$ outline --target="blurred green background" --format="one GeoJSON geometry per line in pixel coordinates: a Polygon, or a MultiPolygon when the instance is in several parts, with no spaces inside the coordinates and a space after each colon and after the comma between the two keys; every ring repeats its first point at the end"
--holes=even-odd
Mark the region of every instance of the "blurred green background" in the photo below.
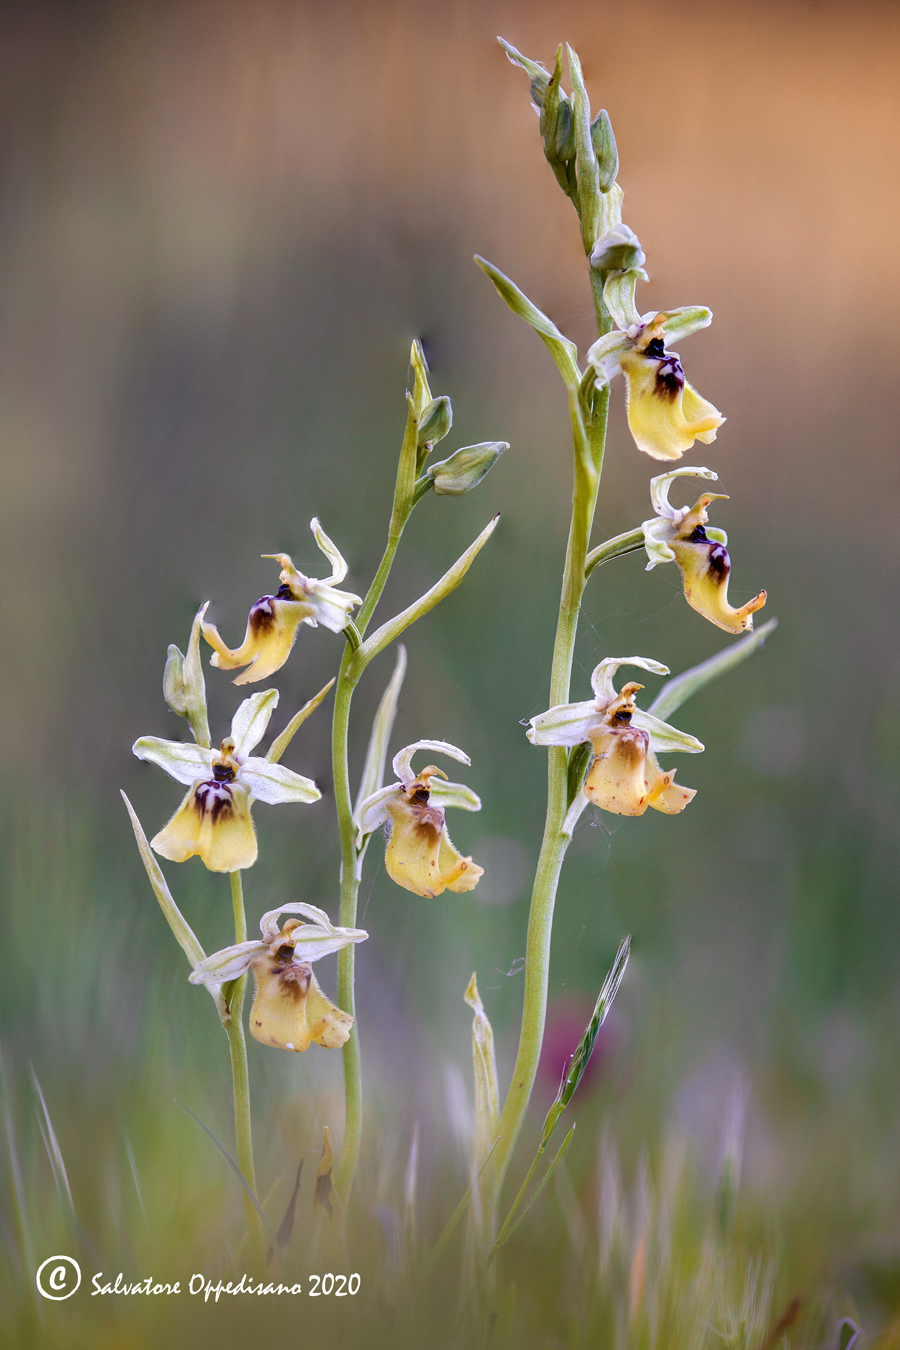
{"type": "MultiPolygon", "coordinates": [[[[504,270],[585,350],[594,321],[576,221],[544,161],[525,76],[506,62],[494,34],[547,62],[563,38],[580,51],[593,104],[609,109],[619,144],[626,216],[649,256],[639,307],[710,304],[716,321],[682,349],[689,379],[729,417],[716,442],[685,457],[720,472],[738,603],[764,586],[781,626],[763,651],[673,719],[708,746],[678,773],[699,795],[682,817],[583,818],[562,877],[554,942],[550,1025],[570,1050],[622,934],[634,934],[634,957],[585,1109],[579,1175],[592,1176],[605,1120],[616,1123],[626,1171],[663,1135],[684,1140],[702,1196],[712,1191],[728,1102],[747,1092],[744,1192],[777,1248],[787,1209],[808,1216],[807,1282],[878,1325],[898,1301],[898,921],[897,380],[893,321],[900,284],[896,6],[809,0],[613,4],[395,0],[97,3],[0,8],[0,527],[4,781],[0,1003],[8,1096],[38,1258],[67,1220],[35,1116],[34,1066],[68,1169],[80,1239],[99,1267],[119,1269],[140,1237],[157,1253],[206,1251],[226,1220],[240,1233],[240,1202],[207,1144],[171,1103],[177,1094],[230,1139],[226,1042],[154,905],[117,791],[126,789],[150,835],[177,805],[179,788],[129,753],[138,734],[181,735],[160,694],[166,644],[185,646],[194,609],[206,598],[226,640],[239,641],[250,603],[276,583],[264,553],[287,550],[300,568],[321,569],[307,523],[315,513],[351,563],[347,587],[364,592],[381,552],[403,422],[409,341],[424,339],[434,392],[452,396],[456,425],[438,452],[493,438],[512,445],[480,489],[461,500],[428,497],[415,513],[380,613],[385,617],[428,587],[498,509],[502,523],[460,590],[409,634],[410,666],[393,744],[439,736],[469,749],[484,812],[450,822],[455,841],[487,868],[476,892],[426,903],[392,886],[372,845],[361,895],[360,1022],[370,1104],[363,1164],[367,1215],[399,1191],[415,1121],[421,1128],[424,1225],[437,1226],[464,1181],[470,1016],[461,997],[473,968],[495,1026],[504,1088],[516,1045],[529,883],[544,814],[545,764],[519,724],[544,708],[569,505],[570,452],[564,391],[542,343],[506,310],[471,259],[476,250],[504,270]]],[[[597,571],[587,590],[572,697],[587,697],[589,671],[603,655],[635,651],[683,670],[728,641],[684,604],[674,567],[645,574],[636,554],[597,571]]],[[[287,759],[325,790],[318,807],[256,810],[262,858],[244,881],[251,929],[262,910],[298,898],[337,910],[337,840],[330,795],[328,709],[301,731],[287,759]]],[[[339,1058],[316,1049],[295,1061],[250,1043],[262,1192],[341,1123],[339,1058]]],[[[595,540],[644,520],[654,465],[633,448],[617,387],[595,540]]],[[[166,874],[207,951],[229,941],[228,886],[195,860],[166,874]]],[[[279,686],[275,730],[336,671],[341,639],[305,628],[279,686]]],[[[15,1302],[28,1282],[9,1188],[5,1195],[4,1287],[15,1302]]],[[[355,704],[354,772],[392,656],[372,667],[355,704]]],[[[208,675],[213,735],[224,734],[237,693],[217,671],[208,675]]],[[[536,1097],[545,1108],[556,1083],[551,1066],[536,1097]]]]}

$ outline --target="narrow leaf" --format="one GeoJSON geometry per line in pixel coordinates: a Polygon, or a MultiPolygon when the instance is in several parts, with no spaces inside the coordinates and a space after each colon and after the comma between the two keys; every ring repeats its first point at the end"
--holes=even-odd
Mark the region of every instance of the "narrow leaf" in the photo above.
{"type": "MultiPolygon", "coordinates": [[[[205,960],[205,953],[189,924],[185,920],[173,898],[157,861],[151,850],[139,820],[126,794],[122,790],[121,794],[130,817],[137,844],[148,878],[171,930],[193,969],[205,960]]],[[[209,989],[223,1024],[229,1020],[230,1015],[220,989],[209,989]]]]}
{"type": "Polygon", "coordinates": [[[477,555],[495,529],[499,519],[498,514],[456,562],[433,587],[405,610],[387,622],[368,638],[354,655],[347,668],[347,676],[355,682],[372,659],[414,622],[425,615],[459,585],[477,555]]]}
{"type": "Polygon", "coordinates": [[[477,989],[476,976],[474,972],[464,995],[466,1003],[473,1009],[472,1041],[475,1096],[475,1127],[473,1145],[473,1161],[476,1169],[481,1167],[498,1132],[499,1116],[499,1093],[494,1043],[492,1028],[477,989]]]}
{"type": "Polygon", "coordinates": [[[509,1241],[539,1197],[552,1177],[558,1165],[562,1160],[572,1141],[576,1127],[573,1123],[540,1183],[515,1221],[510,1223],[508,1218],[491,1250],[488,1258],[489,1262],[493,1259],[499,1249],[509,1241]]]}
{"type": "Polygon", "coordinates": [[[577,364],[577,346],[564,336],[546,315],[535,306],[514,283],[498,269],[479,255],[475,255],[475,261],[490,278],[501,296],[512,310],[532,326],[546,344],[567,386],[578,388],[581,381],[581,373],[577,364]]]}
{"type": "Polygon", "coordinates": [[[761,647],[777,626],[778,618],[772,618],[758,629],[725,648],[712,657],[672,678],[662,687],[647,712],[661,719],[666,719],[686,701],[711,681],[735,667],[761,647]]]}
{"type": "Polygon", "coordinates": [[[334,1158],[328,1126],[323,1128],[323,1143],[322,1154],[318,1165],[314,1193],[314,1210],[330,1219],[334,1216],[334,1204],[337,1198],[332,1179],[334,1167],[334,1158]]]}
{"type": "Polygon", "coordinates": [[[174,1103],[196,1123],[211,1141],[244,1188],[256,1210],[267,1233],[280,1265],[280,1251],[278,1240],[254,1191],[245,1177],[238,1164],[200,1117],[177,1097],[174,1103]]]}
{"type": "Polygon", "coordinates": [[[280,734],[273,742],[266,756],[269,762],[276,763],[280,761],[296,732],[303,723],[321,704],[335,682],[334,677],[325,687],[299,710],[280,734]]]}
{"type": "Polygon", "coordinates": [[[373,723],[354,812],[356,816],[363,801],[382,788],[389,744],[396,715],[399,697],[407,667],[407,657],[405,645],[399,645],[393,673],[379,704],[373,723]]]}

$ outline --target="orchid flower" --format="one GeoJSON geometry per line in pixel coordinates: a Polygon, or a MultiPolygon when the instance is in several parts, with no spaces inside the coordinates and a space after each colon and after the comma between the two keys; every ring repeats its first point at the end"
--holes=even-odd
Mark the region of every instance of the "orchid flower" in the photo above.
{"type": "Polygon", "coordinates": [[[531,719],[527,735],[533,744],[573,747],[583,743],[590,744],[593,755],[583,788],[584,798],[604,810],[619,815],[639,816],[651,807],[666,814],[679,814],[696,794],[695,790],[674,784],[675,772],[661,770],[656,754],[683,751],[697,753],[705,748],[699,741],[636,707],[634,694],[644,686],[634,682],[627,683],[618,694],[613,684],[613,675],[622,664],[636,666],[656,674],[669,674],[668,668],[655,661],[640,657],[603,659],[590,677],[594,694],[593,700],[557,706],[531,719]]]}
{"type": "Polygon", "coordinates": [[[389,875],[397,884],[422,896],[434,898],[446,889],[459,893],[473,890],[484,871],[469,857],[463,857],[450,840],[445,823],[444,807],[450,806],[472,811],[481,810],[481,800],[466,786],[446,781],[446,775],[432,764],[415,776],[411,767],[412,756],[419,750],[441,753],[468,765],[472,762],[463,751],[444,741],[420,740],[400,750],[393,760],[393,769],[399,781],[376,792],[360,803],[357,813],[359,842],[381,825],[387,825],[389,833],[385,853],[385,865],[389,875]]]}
{"type": "Polygon", "coordinates": [[[283,666],[291,652],[301,622],[316,627],[320,623],[335,633],[348,627],[352,608],[362,603],[360,597],[334,588],[347,575],[347,564],[337,548],[314,517],[310,526],[320,549],[332,565],[332,575],[322,580],[307,577],[295,568],[289,554],[261,555],[281,563],[280,586],[276,594],[261,597],[250,610],[244,641],[238,649],[229,649],[213,624],[202,622],[203,637],[215,649],[210,663],[220,668],[230,670],[248,666],[233,682],[238,685],[254,682],[267,678],[283,666]]]}
{"type": "Polygon", "coordinates": [[[250,867],[257,859],[258,846],[249,807],[254,799],[270,804],[317,801],[322,795],[312,781],[275,762],[250,754],[263,737],[279,696],[275,689],[254,694],[238,707],[231,724],[231,735],[222,742],[219,754],[198,744],[169,741],[154,737],[142,737],[132,746],[136,757],[156,764],[181,783],[191,785],[188,793],[168,824],[151,840],[151,847],[160,855],[178,863],[198,854],[210,871],[229,872],[250,867]]]}
{"type": "Polygon", "coordinates": [[[263,939],[239,943],[219,951],[200,962],[189,977],[191,983],[215,987],[240,977],[252,968],[257,988],[249,1020],[251,1035],[263,1044],[298,1052],[305,1051],[312,1041],[326,1048],[339,1048],[347,1041],[354,1019],[327,999],[312,972],[311,963],[350,944],[365,940],[369,935],[363,930],[334,926],[324,911],[310,904],[290,903],[264,914],[260,926],[263,939]],[[300,913],[314,921],[308,924],[292,918],[279,928],[280,915],[300,913]]]}
{"type": "MultiPolygon", "coordinates": [[[[636,280],[648,278],[640,265],[623,270],[611,270],[604,285],[603,298],[617,328],[597,340],[588,351],[588,361],[597,374],[597,388],[605,388],[618,373],[625,374],[628,423],[638,448],[656,459],[678,459],[697,439],[711,444],[725,419],[714,406],[700,396],[686,380],[678,353],[668,349],[668,345],[710,324],[713,313],[705,307],[685,307],[669,311],[638,313],[633,299],[636,280]]],[[[597,242],[592,258],[593,266],[605,272],[604,263],[615,259],[622,246],[619,237],[623,230],[636,240],[627,227],[621,226],[597,242]]]]}
{"type": "Polygon", "coordinates": [[[706,468],[684,467],[651,479],[651,501],[657,516],[642,525],[648,558],[647,571],[665,562],[676,561],[683,574],[685,596],[689,604],[711,622],[732,634],[753,629],[752,615],[765,605],[767,596],[764,590],[736,610],[729,604],[727,595],[731,564],[725,531],[708,526],[708,507],[715,499],[727,500],[727,494],[704,493],[691,508],[675,508],[670,504],[668,495],[673,479],[686,476],[716,480],[718,475],[706,468]]]}

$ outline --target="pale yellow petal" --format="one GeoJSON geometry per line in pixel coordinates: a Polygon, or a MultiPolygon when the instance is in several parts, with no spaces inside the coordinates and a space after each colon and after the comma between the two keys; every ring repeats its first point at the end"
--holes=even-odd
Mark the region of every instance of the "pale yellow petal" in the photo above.
{"type": "Polygon", "coordinates": [[[252,1036],[261,1043],[277,1048],[301,1052],[307,1049],[312,1039],[307,1019],[307,1005],[312,979],[311,968],[307,965],[299,967],[290,961],[284,962],[267,952],[253,961],[252,966],[256,982],[256,993],[250,1015],[249,1024],[252,1036]]]}
{"type": "Polygon", "coordinates": [[[650,807],[663,813],[672,815],[680,813],[696,795],[696,790],[674,783],[676,770],[662,771],[652,750],[647,755],[646,769],[650,787],[648,803],[650,807]]]}
{"type": "Polygon", "coordinates": [[[310,1036],[316,1043],[325,1048],[337,1049],[344,1045],[348,1039],[355,1019],[337,1007],[323,993],[314,975],[312,975],[307,997],[306,1015],[310,1036]]]}
{"type": "Polygon", "coordinates": [[[442,809],[410,803],[401,792],[395,801],[386,803],[386,809],[391,821],[391,833],[385,850],[385,863],[388,873],[397,884],[427,898],[434,898],[447,889],[460,893],[473,889],[484,870],[470,859],[462,857],[447,835],[442,809]]]}
{"type": "Polygon", "coordinates": [[[595,757],[584,785],[584,791],[589,800],[602,809],[615,814],[638,816],[645,812],[649,803],[649,788],[645,773],[649,739],[648,732],[630,726],[599,728],[591,733],[590,738],[595,757]]]}
{"type": "Polygon", "coordinates": [[[685,596],[689,604],[710,621],[727,632],[736,634],[753,629],[752,615],[765,605],[767,596],[764,590],[738,609],[728,603],[728,587],[731,565],[729,553],[724,545],[707,539],[697,540],[673,540],[671,546],[683,575],[685,596]]]}
{"type": "Polygon", "coordinates": [[[313,607],[308,603],[264,595],[251,609],[244,640],[239,649],[227,648],[214,624],[202,624],[204,637],[214,649],[212,664],[223,669],[236,669],[243,666],[250,666],[233,682],[238,685],[256,682],[266,678],[282,667],[287,660],[297,635],[299,623],[314,613],[313,607]]]}
{"type": "Polygon", "coordinates": [[[669,460],[679,458],[699,437],[707,443],[714,438],[718,428],[725,420],[717,410],[684,381],[677,358],[671,357],[666,361],[633,351],[622,357],[621,366],[626,378],[628,419],[631,432],[639,449],[657,459],[669,460]]]}
{"type": "Polygon", "coordinates": [[[194,784],[173,817],[151,842],[153,849],[162,856],[176,862],[182,862],[198,854],[210,871],[229,872],[253,866],[258,850],[246,792],[237,784],[208,781],[194,784]]]}

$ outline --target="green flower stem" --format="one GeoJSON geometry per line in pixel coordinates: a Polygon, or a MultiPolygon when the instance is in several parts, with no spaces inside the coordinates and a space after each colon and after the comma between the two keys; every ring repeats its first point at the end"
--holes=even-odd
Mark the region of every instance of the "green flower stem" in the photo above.
{"type": "MultiPolygon", "coordinates": [[[[347,927],[356,927],[357,902],[360,874],[352,815],[348,761],[348,729],[350,706],[355,684],[345,670],[352,654],[349,645],[345,651],[336,690],[333,725],[333,769],[335,796],[341,839],[340,902],[340,925],[347,927]]],[[[360,1146],[363,1116],[359,1031],[356,1020],[342,1052],[345,1092],[345,1128],[339,1163],[335,1176],[335,1186],[342,1206],[346,1208],[353,1182],[360,1146]]],[[[338,952],[338,1006],[356,1019],[354,943],[338,952]]]]}
{"type": "MultiPolygon", "coordinates": [[[[255,1195],[256,1183],[252,1144],[248,1065],[242,1015],[247,978],[246,974],[233,983],[230,1000],[230,1018],[223,1024],[229,1040],[232,1066],[237,1154],[238,1166],[255,1195]]],[[[253,1263],[261,1274],[265,1272],[265,1245],[258,1213],[247,1193],[242,1191],[253,1263]]],[[[247,941],[247,929],[242,890],[241,871],[230,872],[236,943],[247,941]]]]}
{"type": "MultiPolygon", "coordinates": [[[[356,927],[358,893],[361,875],[362,857],[357,853],[348,763],[348,732],[351,700],[361,670],[353,677],[349,669],[355,651],[348,642],[343,656],[335,693],[332,745],[334,791],[341,841],[340,902],[340,925],[347,927],[356,927]]],[[[344,1137],[334,1183],[342,1206],[346,1209],[353,1183],[361,1142],[363,1112],[359,1034],[356,1020],[342,1052],[345,1092],[345,1120],[344,1137]]],[[[412,508],[402,509],[397,501],[401,488],[398,482],[386,549],[356,620],[357,632],[363,637],[390,573],[402,533],[412,508]]],[[[338,1006],[356,1019],[355,990],[355,945],[350,944],[338,953],[338,1006]]]]}
{"type": "MultiPolygon", "coordinates": [[[[526,1113],[538,1066],[545,1026],[553,914],[559,877],[570,838],[563,829],[567,808],[568,757],[564,747],[549,747],[548,804],[542,843],[534,881],[527,933],[523,1011],[519,1045],[510,1088],[502,1111],[495,1162],[496,1186],[494,1208],[526,1113]]],[[[550,707],[568,702],[576,633],[581,601],[586,582],[585,569],[590,532],[596,506],[606,438],[609,388],[596,397],[586,429],[589,466],[584,465],[579,445],[580,419],[574,409],[576,467],[572,512],[550,682],[550,707]]],[[[599,334],[609,331],[610,321],[602,301],[602,290],[591,275],[599,334]]]]}

